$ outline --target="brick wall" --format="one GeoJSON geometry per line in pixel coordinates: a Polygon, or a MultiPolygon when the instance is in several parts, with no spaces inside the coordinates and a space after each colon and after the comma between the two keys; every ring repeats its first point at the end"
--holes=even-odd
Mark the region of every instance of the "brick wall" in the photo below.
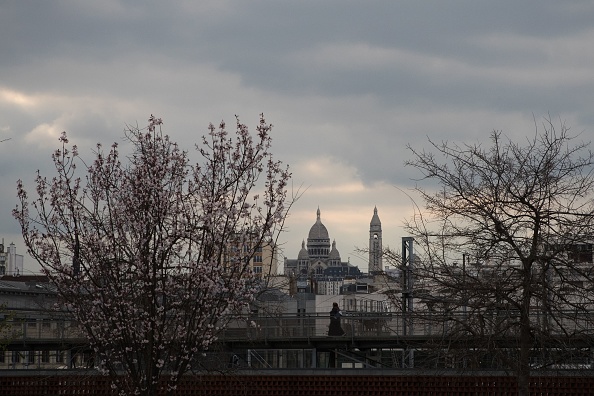
{"type": "MultiPolygon", "coordinates": [[[[224,396],[246,395],[271,396],[314,396],[318,395],[331,396],[361,395],[366,396],[407,396],[411,395],[442,396],[502,396],[516,393],[516,383],[514,377],[494,376],[461,376],[413,375],[409,376],[383,375],[246,375],[223,375],[186,376],[178,388],[178,396],[201,395],[224,396]]],[[[8,375],[4,372],[0,378],[0,394],[13,396],[60,395],[112,395],[109,378],[95,375],[69,375],[65,374],[45,375],[8,375]]],[[[563,396],[590,395],[594,393],[594,377],[551,376],[549,377],[534,377],[531,381],[531,394],[535,396],[563,396]]]]}

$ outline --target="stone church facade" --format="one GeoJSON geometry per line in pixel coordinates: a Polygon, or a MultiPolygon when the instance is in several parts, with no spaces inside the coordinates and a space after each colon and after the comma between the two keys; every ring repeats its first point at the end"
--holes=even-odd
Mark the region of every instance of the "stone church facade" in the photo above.
{"type": "MultiPolygon", "coordinates": [[[[347,261],[343,262],[336,246],[336,240],[331,243],[327,227],[322,223],[320,210],[318,207],[316,221],[309,231],[307,242],[303,241],[297,259],[284,259],[284,275],[300,278],[333,279],[355,278],[363,275],[359,268],[347,261]]],[[[370,225],[370,271],[381,271],[381,223],[377,214],[376,207],[370,225]]]]}

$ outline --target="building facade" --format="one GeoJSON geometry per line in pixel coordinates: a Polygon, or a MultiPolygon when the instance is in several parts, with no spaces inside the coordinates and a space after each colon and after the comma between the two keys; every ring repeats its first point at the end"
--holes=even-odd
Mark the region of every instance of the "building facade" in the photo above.
{"type": "Polygon", "coordinates": [[[254,274],[259,277],[265,277],[276,276],[278,271],[278,262],[276,245],[271,241],[257,246],[254,254],[250,261],[250,267],[254,274]]]}
{"type": "Polygon", "coordinates": [[[226,267],[249,271],[259,278],[276,276],[278,272],[278,261],[276,244],[271,240],[256,241],[247,239],[248,240],[235,240],[229,243],[225,249],[223,260],[226,267]]]}
{"type": "MultiPolygon", "coordinates": [[[[355,278],[363,275],[359,268],[348,261],[342,261],[335,239],[332,243],[327,228],[322,222],[320,209],[318,207],[316,217],[316,221],[309,231],[307,242],[303,240],[297,259],[291,259],[285,258],[284,263],[284,274],[289,277],[306,278],[312,278],[317,280],[318,284],[323,285],[319,291],[323,290],[332,294],[336,293],[337,282],[341,282],[344,278],[355,278]]],[[[374,216],[371,223],[373,228],[369,230],[379,237],[379,245],[374,245],[374,247],[381,250],[381,224],[377,215],[377,209],[374,209],[374,216]]],[[[381,270],[381,254],[377,254],[380,261],[378,262],[381,270]]]]}
{"type": "Polygon", "coordinates": [[[16,254],[16,247],[13,242],[6,248],[4,243],[4,239],[2,239],[2,243],[0,243],[0,276],[6,275],[11,276],[19,276],[23,274],[23,255],[16,254]]]}

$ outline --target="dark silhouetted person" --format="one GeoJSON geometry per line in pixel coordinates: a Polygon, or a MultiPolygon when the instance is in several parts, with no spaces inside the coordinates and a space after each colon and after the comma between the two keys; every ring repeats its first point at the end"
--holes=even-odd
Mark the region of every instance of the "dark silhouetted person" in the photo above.
{"type": "Polygon", "coordinates": [[[342,314],[337,303],[333,303],[333,307],[330,313],[330,323],[328,333],[329,336],[341,336],[345,334],[345,331],[342,329],[340,321],[342,314]]]}

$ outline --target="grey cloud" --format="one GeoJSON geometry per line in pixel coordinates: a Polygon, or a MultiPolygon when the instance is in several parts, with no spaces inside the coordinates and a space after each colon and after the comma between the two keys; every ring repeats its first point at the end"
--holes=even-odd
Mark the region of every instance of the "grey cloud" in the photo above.
{"type": "MultiPolygon", "coordinates": [[[[18,178],[32,180],[35,170],[48,166],[53,144],[27,141],[24,136],[43,125],[66,129],[74,142],[81,144],[81,153],[89,153],[95,142],[121,141],[126,123],[144,125],[150,112],[165,119],[164,130],[188,149],[205,133],[208,122],[218,123],[222,118],[232,125],[234,113],[252,128],[260,111],[272,122],[275,156],[297,167],[312,159],[334,159],[353,171],[372,195],[379,183],[407,188],[414,184],[415,173],[402,165],[409,155],[406,146],[427,147],[427,138],[464,142],[485,140],[492,129],[499,129],[516,138],[532,133],[535,120],[547,114],[567,121],[574,131],[590,137],[594,120],[590,107],[594,99],[594,58],[589,51],[594,34],[594,5],[588,1],[405,1],[225,1],[136,2],[111,0],[95,2],[61,1],[3,2],[0,15],[0,137],[11,136],[10,145],[0,144],[0,176],[7,187],[0,190],[0,233],[14,234],[16,225],[9,212],[16,201],[12,184],[18,178]],[[40,99],[36,105],[26,106],[1,96],[6,90],[40,99]]],[[[303,201],[310,205],[327,207],[365,202],[368,196],[322,194],[324,202],[303,201]]],[[[343,240],[336,234],[342,252],[364,241],[343,240]]],[[[296,174],[296,183],[314,183],[315,175],[296,174]]],[[[315,208],[298,208],[313,215],[315,208]]],[[[401,220],[381,218],[384,224],[401,220]]],[[[297,235],[295,245],[296,250],[303,235],[297,235]]]]}

